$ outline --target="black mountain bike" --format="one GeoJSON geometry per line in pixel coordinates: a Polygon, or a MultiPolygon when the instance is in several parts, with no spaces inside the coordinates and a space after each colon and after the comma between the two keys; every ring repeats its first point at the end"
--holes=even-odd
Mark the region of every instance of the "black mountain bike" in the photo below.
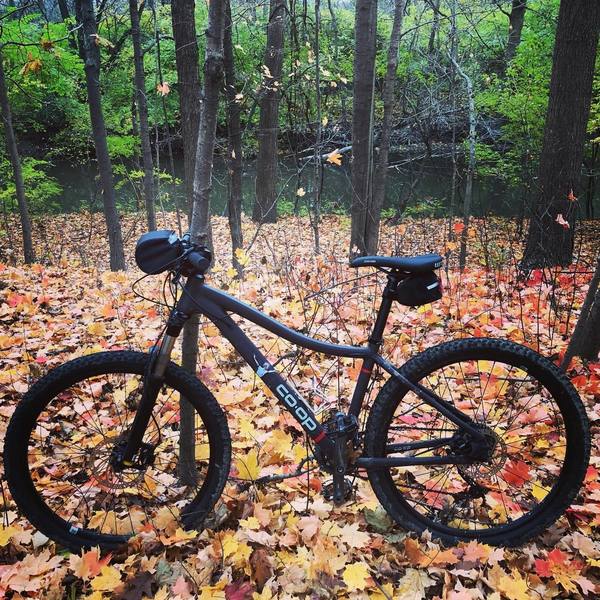
{"type": "Polygon", "coordinates": [[[478,338],[451,341],[423,351],[398,368],[379,355],[385,325],[393,302],[414,306],[441,298],[441,288],[434,270],[440,267],[443,259],[435,254],[413,257],[370,256],[354,259],[353,267],[372,266],[388,274],[380,308],[367,347],[331,344],[298,333],[240,301],[205,284],[204,274],[212,263],[209,251],[168,230],[144,234],[137,243],[136,261],[148,275],[168,271],[177,278],[186,277],[182,295],[171,312],[165,330],[154,352],[114,351],[88,355],[60,365],[34,384],[16,408],[5,437],[4,458],[6,476],[14,501],[31,523],[53,540],[76,551],[98,545],[106,550],[120,546],[131,536],[174,518],[183,527],[200,529],[222,493],[230,471],[231,443],[226,417],[212,394],[199,380],[170,361],[171,350],[185,322],[194,314],[206,315],[304,429],[319,467],[333,477],[329,495],[336,505],[344,502],[352,491],[349,478],[366,474],[385,511],[400,525],[420,533],[426,529],[444,542],[475,539],[491,544],[518,545],[540,533],[566,510],[581,486],[589,460],[590,436],[585,410],[574,387],[554,364],[530,349],[505,340],[478,338]],[[235,313],[294,344],[327,355],[361,359],[361,367],[348,412],[334,412],[320,423],[311,407],[275,369],[229,315],[235,313]],[[390,376],[373,402],[364,431],[359,427],[359,417],[374,367],[378,366],[390,376]]]}

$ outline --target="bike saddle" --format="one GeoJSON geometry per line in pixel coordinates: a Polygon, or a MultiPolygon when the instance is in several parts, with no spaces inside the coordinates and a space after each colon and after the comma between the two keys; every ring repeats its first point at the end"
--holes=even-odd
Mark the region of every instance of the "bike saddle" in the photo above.
{"type": "Polygon", "coordinates": [[[412,257],[386,256],[363,256],[355,258],[350,262],[350,266],[354,267],[373,266],[379,268],[383,267],[410,273],[420,273],[429,272],[442,266],[442,257],[437,254],[428,254],[412,257]]]}

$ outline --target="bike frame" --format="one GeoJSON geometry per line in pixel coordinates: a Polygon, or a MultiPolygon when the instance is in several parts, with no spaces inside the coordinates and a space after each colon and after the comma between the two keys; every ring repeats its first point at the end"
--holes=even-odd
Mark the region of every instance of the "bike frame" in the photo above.
{"type": "MultiPolygon", "coordinates": [[[[424,402],[433,407],[464,431],[469,433],[477,443],[484,438],[468,416],[417,382],[410,381],[388,361],[379,354],[385,325],[389,316],[395,289],[401,278],[393,273],[388,273],[388,283],[385,288],[377,317],[367,345],[362,347],[329,343],[312,338],[296,331],[224,292],[206,285],[203,276],[189,277],[183,288],[183,293],[169,319],[165,336],[157,353],[150,384],[151,389],[160,381],[168,364],[174,343],[185,322],[196,313],[208,317],[231,344],[327,457],[333,458],[335,443],[318,421],[312,409],[292,385],[283,378],[231,317],[233,313],[298,346],[326,355],[360,359],[362,363],[349,408],[349,414],[357,418],[361,410],[374,366],[378,365],[419,397],[424,402]]],[[[371,468],[433,464],[471,464],[473,460],[465,456],[400,456],[377,457],[361,456],[355,462],[356,467],[371,468]]],[[[387,446],[387,453],[406,452],[418,449],[433,449],[449,444],[452,437],[387,446]]],[[[131,459],[137,436],[143,435],[142,424],[146,425],[154,405],[141,401],[132,430],[139,430],[139,434],[132,433],[128,455],[131,459]]]]}

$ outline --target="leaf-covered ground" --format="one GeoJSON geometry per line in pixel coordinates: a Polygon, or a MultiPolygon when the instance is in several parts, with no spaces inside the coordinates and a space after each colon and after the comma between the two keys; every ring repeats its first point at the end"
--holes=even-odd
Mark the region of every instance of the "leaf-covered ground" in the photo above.
{"type": "MultiPolygon", "coordinates": [[[[316,473],[256,487],[250,481],[260,476],[292,472],[307,453],[298,426],[260,384],[209,322],[202,325],[198,373],[225,409],[233,441],[231,478],[217,512],[218,529],[191,534],[178,529],[170,518],[161,519],[157,530],[132,541],[126,550],[103,557],[93,550],[79,557],[59,549],[20,517],[3,482],[3,525],[0,529],[0,597],[179,598],[286,598],[301,597],[495,599],[598,597],[600,570],[600,545],[596,540],[600,523],[599,453],[596,435],[584,489],[566,515],[541,536],[520,549],[494,548],[473,541],[450,548],[392,525],[365,480],[357,480],[355,494],[345,506],[335,509],[320,493],[328,475],[316,473]]],[[[162,298],[162,276],[147,278],[136,286],[146,301],[133,294],[131,285],[141,274],[132,263],[132,248],[143,227],[142,219],[124,221],[130,267],[126,273],[106,272],[104,226],[99,215],[70,215],[37,222],[35,233],[42,264],[14,267],[7,236],[0,247],[0,438],[19,398],[36,378],[63,361],[101,350],[151,347],[162,329],[166,309],[150,301],[162,298]]],[[[384,353],[398,365],[419,351],[446,340],[470,336],[502,337],[528,345],[559,361],[591,277],[593,242],[599,232],[589,223],[580,234],[577,263],[567,270],[535,273],[519,279],[516,268],[519,232],[505,221],[476,221],[469,232],[470,264],[461,274],[456,268],[457,242],[448,238],[448,223],[423,219],[383,228],[381,253],[439,251],[449,257],[443,273],[444,299],[416,310],[395,305],[387,326],[384,353]]],[[[239,255],[246,275],[240,283],[230,267],[229,239],[225,219],[213,220],[217,262],[209,281],[291,326],[321,338],[343,343],[365,343],[384,280],[368,271],[358,273],[346,266],[348,219],[328,216],[321,225],[322,254],[314,257],[308,220],[293,217],[262,228],[248,252],[239,255]]],[[[279,367],[320,412],[348,400],[360,363],[347,359],[335,359],[296,350],[254,326],[244,327],[272,361],[284,356],[279,367]]],[[[600,364],[575,362],[569,372],[588,410],[594,435],[599,424],[600,364]]],[[[246,240],[253,239],[254,226],[244,223],[246,240]]],[[[371,402],[383,380],[379,377],[370,395],[371,402]]],[[[175,227],[173,214],[164,219],[175,227]]]]}

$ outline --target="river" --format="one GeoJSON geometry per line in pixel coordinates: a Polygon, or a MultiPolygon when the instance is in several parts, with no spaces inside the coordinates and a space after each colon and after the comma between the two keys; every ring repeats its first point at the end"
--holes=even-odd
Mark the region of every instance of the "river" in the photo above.
{"type": "MultiPolygon", "coordinates": [[[[442,216],[448,214],[451,200],[452,169],[450,160],[438,158],[408,161],[395,156],[399,165],[389,169],[384,210],[395,211],[400,202],[409,197],[405,214],[415,216],[442,216]]],[[[95,166],[90,164],[78,165],[56,161],[49,172],[64,189],[59,202],[61,211],[102,210],[101,198],[98,192],[95,166]]],[[[523,203],[523,192],[494,177],[479,177],[474,180],[472,214],[479,216],[483,215],[514,216],[521,214],[523,203]]],[[[304,210],[313,197],[313,165],[306,164],[299,176],[292,160],[281,160],[279,167],[279,211],[304,210]],[[306,192],[302,197],[296,193],[300,187],[306,192]]],[[[321,201],[323,213],[348,213],[351,200],[351,175],[347,164],[349,155],[345,155],[343,167],[325,164],[321,201]]],[[[227,199],[227,172],[223,158],[216,158],[211,201],[213,214],[225,214],[227,199]]],[[[144,205],[141,199],[135,200],[141,189],[141,182],[133,183],[125,177],[116,176],[118,202],[122,210],[134,210],[144,205]]],[[[160,202],[165,209],[172,209],[176,202],[183,202],[185,186],[160,180],[160,202]]],[[[251,213],[254,194],[255,162],[249,161],[244,164],[243,183],[243,209],[251,213]]],[[[183,179],[183,160],[175,156],[175,175],[183,179]]],[[[458,181],[456,202],[459,207],[462,202],[464,181],[458,181]]],[[[600,199],[597,194],[595,200],[595,214],[600,213],[600,199]]]]}

